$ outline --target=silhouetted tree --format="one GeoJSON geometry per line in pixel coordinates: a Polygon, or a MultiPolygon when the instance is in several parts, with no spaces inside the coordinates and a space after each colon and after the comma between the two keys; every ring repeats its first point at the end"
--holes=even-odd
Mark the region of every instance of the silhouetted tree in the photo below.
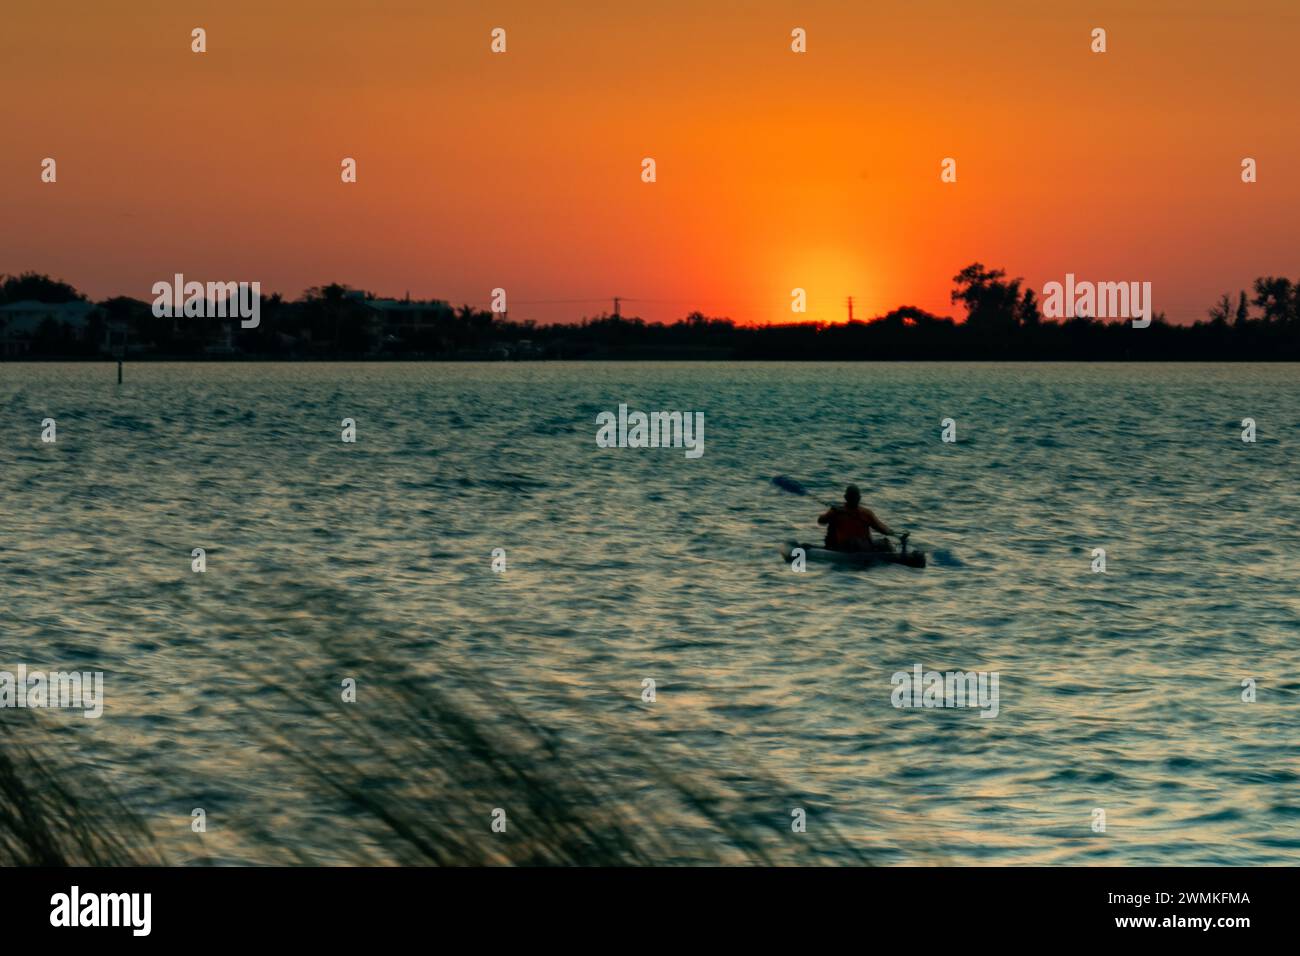
{"type": "Polygon", "coordinates": [[[1293,324],[1296,318],[1296,296],[1290,279],[1270,277],[1256,278],[1254,283],[1255,295],[1253,304],[1262,310],[1264,323],[1269,324],[1275,323],[1285,326],[1293,324]]]}
{"type": "Polygon", "coordinates": [[[964,269],[953,278],[956,287],[951,294],[952,304],[962,303],[967,310],[967,327],[981,333],[1004,334],[1016,329],[1019,319],[1021,278],[1007,281],[1004,270],[988,270],[977,261],[964,269]]]}
{"type": "Polygon", "coordinates": [[[302,305],[306,329],[315,351],[334,351],[353,354],[365,350],[364,328],[369,314],[365,302],[372,294],[354,289],[346,284],[332,283],[325,286],[311,287],[304,292],[302,305]]]}
{"type": "Polygon", "coordinates": [[[1217,327],[1225,327],[1233,310],[1231,300],[1228,294],[1224,293],[1216,305],[1210,309],[1208,313],[1212,324],[1217,327]]]}
{"type": "Polygon", "coordinates": [[[1032,288],[1025,290],[1017,312],[1019,322],[1023,327],[1032,328],[1039,326],[1041,317],[1037,302],[1036,296],[1032,288]]]}
{"type": "Polygon", "coordinates": [[[0,284],[0,305],[29,300],[47,303],[64,303],[84,300],[85,296],[80,293],[70,284],[33,272],[27,272],[17,276],[5,276],[0,284]]]}

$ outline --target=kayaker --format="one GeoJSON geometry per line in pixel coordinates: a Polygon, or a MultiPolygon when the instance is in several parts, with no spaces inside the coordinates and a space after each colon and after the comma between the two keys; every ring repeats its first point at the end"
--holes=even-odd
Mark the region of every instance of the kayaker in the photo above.
{"type": "Polygon", "coordinates": [[[893,551],[887,539],[876,543],[872,538],[871,529],[883,535],[894,535],[893,531],[883,524],[870,509],[860,506],[861,495],[857,486],[850,484],[844,494],[845,504],[833,506],[817,519],[819,524],[828,526],[825,538],[825,547],[830,550],[845,551],[893,551]]]}

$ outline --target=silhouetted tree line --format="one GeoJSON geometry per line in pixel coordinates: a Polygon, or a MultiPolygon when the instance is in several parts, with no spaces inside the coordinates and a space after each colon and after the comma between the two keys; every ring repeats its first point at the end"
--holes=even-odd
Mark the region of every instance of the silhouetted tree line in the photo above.
{"type": "MultiPolygon", "coordinates": [[[[511,321],[467,305],[389,300],[339,284],[310,288],[295,302],[275,294],[261,298],[260,326],[243,330],[238,319],[154,317],[151,303],[119,296],[100,302],[80,335],[44,322],[24,339],[25,351],[7,350],[8,357],[98,357],[126,345],[130,357],[204,358],[226,356],[278,359],[369,358],[487,359],[500,358],[854,360],[1300,360],[1300,282],[1268,276],[1254,280],[1252,293],[1224,294],[1201,322],[1176,326],[1156,312],[1149,327],[1135,330],[1128,320],[1044,319],[1036,294],[1018,279],[975,263],[955,275],[951,300],[966,312],[962,322],[907,305],[867,321],[749,326],[695,312],[674,323],[650,323],[636,317],[603,315],[564,325],[511,321]]],[[[64,303],[86,301],[70,284],[32,273],[0,280],[0,341],[6,337],[4,305],[21,302],[64,303]]]]}

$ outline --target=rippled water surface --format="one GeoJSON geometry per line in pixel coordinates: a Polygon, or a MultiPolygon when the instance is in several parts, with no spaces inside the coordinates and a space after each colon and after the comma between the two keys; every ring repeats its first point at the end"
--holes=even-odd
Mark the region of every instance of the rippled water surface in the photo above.
{"type": "MultiPolygon", "coordinates": [[[[788,830],[789,791],[884,863],[1300,863],[1300,526],[1300,369],[1283,365],[567,364],[129,365],[120,388],[110,365],[0,364],[4,519],[0,534],[0,664],[104,669],[109,703],[101,721],[49,715],[60,758],[102,774],[153,820],[186,823],[192,806],[255,811],[322,845],[346,832],[346,820],[293,820],[295,791],[228,718],[241,705],[225,662],[237,660],[275,683],[278,663],[313,659],[316,634],[363,633],[400,661],[435,673],[445,661],[474,666],[520,708],[590,755],[619,745],[604,720],[634,721],[644,751],[683,745],[746,796],[755,813],[788,830]],[[789,569],[777,552],[785,539],[817,537],[816,514],[854,480],[877,513],[933,554],[928,569],[789,569]],[[696,461],[673,449],[597,449],[595,414],[619,406],[705,412],[705,454],[696,461]],[[1001,712],[893,708],[890,676],[913,668],[998,671],[1001,712]],[[771,485],[781,473],[804,482],[807,498],[771,485]],[[193,547],[207,548],[208,572],[190,572],[193,547]],[[40,442],[45,417],[57,419],[58,443],[40,442]],[[340,442],[341,419],[356,420],[357,443],[340,442]],[[508,571],[491,573],[492,549],[506,548],[508,571]],[[1093,548],[1106,549],[1107,573],[1091,573],[1093,548]],[[940,420],[951,417],[958,443],[940,442],[940,420]],[[1244,417],[1258,422],[1258,442],[1240,440],[1244,417]],[[640,702],[645,677],[658,684],[654,705],[640,702]],[[1257,681],[1257,702],[1241,701],[1244,678],[1257,681]],[[1093,809],[1105,809],[1106,833],[1092,832],[1093,809]]],[[[231,863],[256,860],[256,841],[212,834],[207,848],[231,863]]],[[[179,838],[170,851],[182,863],[193,853],[179,838]]]]}

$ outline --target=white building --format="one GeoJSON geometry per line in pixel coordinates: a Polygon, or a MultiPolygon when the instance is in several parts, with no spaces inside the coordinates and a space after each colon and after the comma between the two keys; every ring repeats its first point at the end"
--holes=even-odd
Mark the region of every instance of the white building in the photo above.
{"type": "Polygon", "coordinates": [[[91,319],[98,309],[95,304],[83,301],[60,303],[45,303],[28,300],[0,306],[0,356],[8,357],[26,354],[30,349],[31,341],[45,322],[50,319],[69,330],[74,339],[84,342],[89,332],[91,319]]]}

